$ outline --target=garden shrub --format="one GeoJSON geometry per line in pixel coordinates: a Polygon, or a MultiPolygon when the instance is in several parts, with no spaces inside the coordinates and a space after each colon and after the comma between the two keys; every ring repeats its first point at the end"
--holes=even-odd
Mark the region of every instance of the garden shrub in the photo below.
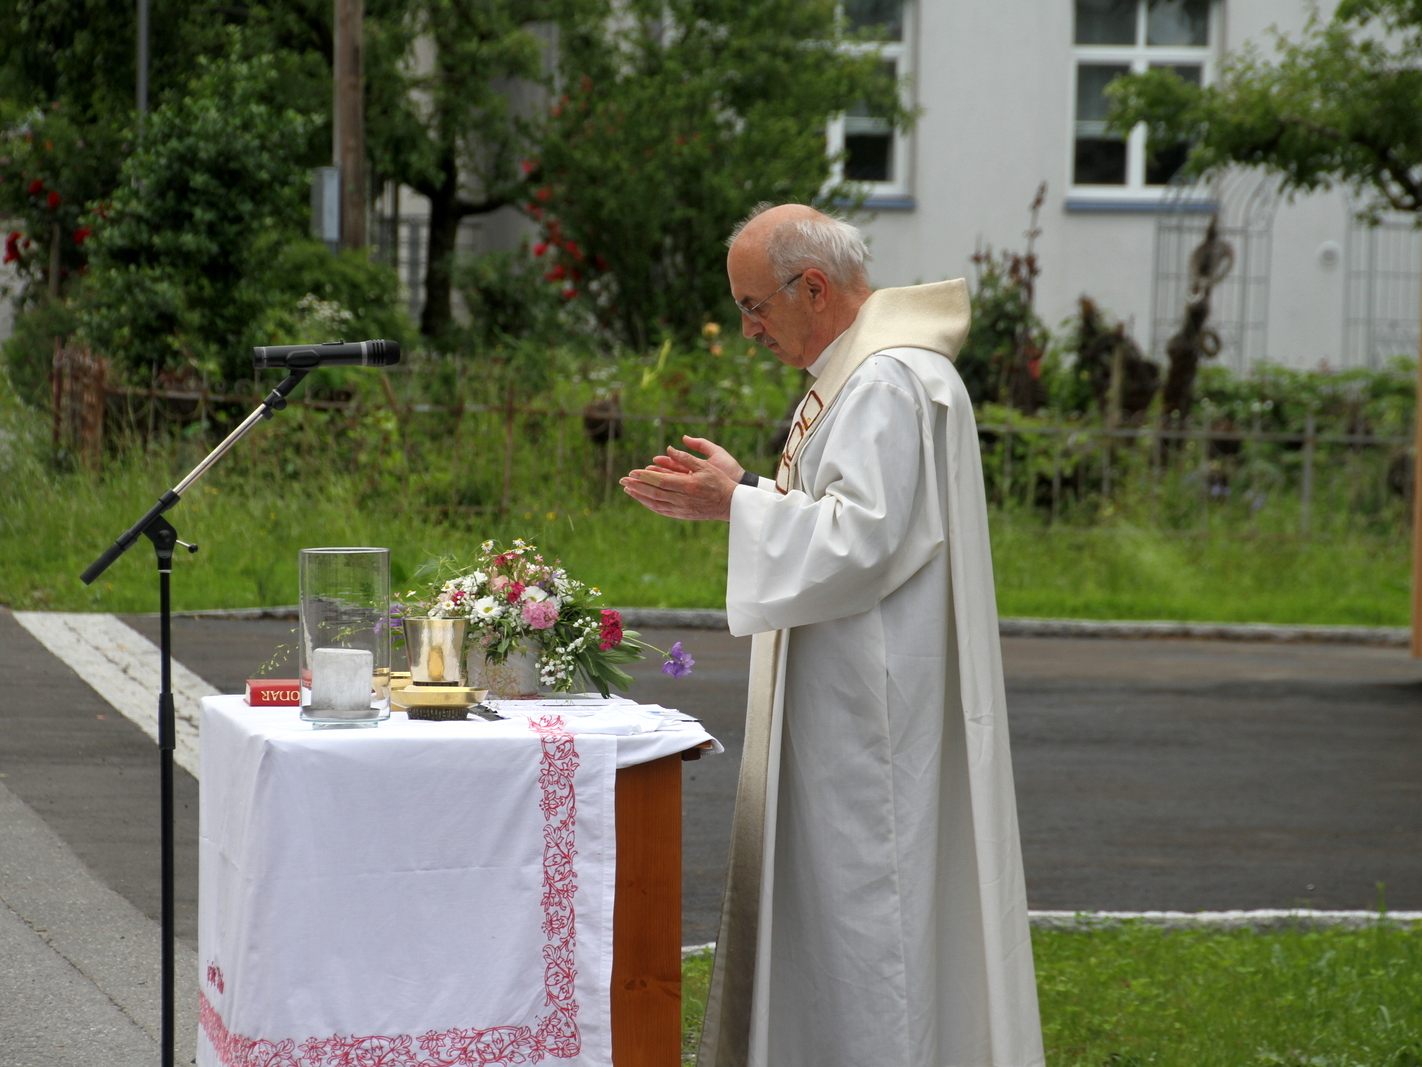
{"type": "Polygon", "coordinates": [[[184,94],[174,96],[150,114],[144,138],[125,163],[106,218],[95,216],[89,274],[80,296],[83,331],[91,345],[141,381],[164,369],[206,380],[239,378],[249,363],[249,346],[260,343],[270,292],[281,289],[277,273],[286,245],[305,234],[308,178],[300,156],[312,119],[272,103],[281,96],[275,65],[268,58],[203,60],[184,94]]]}

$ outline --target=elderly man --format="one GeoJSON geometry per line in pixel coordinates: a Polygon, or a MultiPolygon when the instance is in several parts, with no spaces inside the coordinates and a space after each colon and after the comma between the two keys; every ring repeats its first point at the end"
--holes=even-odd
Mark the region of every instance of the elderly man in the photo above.
{"type": "Polygon", "coordinates": [[[762,206],[732,233],[726,269],[746,334],[816,380],[799,407],[773,478],[757,479],[714,442],[691,437],[621,480],[627,494],[653,511],[678,518],[729,520],[728,619],[733,634],[754,634],[749,705],[728,882],[700,1060],[701,1067],[1026,1067],[1043,1061],[1019,843],[979,449],[969,398],[951,362],[966,336],[970,314],[963,280],[875,292],[868,287],[864,241],[854,227],[802,205],[762,206]]]}

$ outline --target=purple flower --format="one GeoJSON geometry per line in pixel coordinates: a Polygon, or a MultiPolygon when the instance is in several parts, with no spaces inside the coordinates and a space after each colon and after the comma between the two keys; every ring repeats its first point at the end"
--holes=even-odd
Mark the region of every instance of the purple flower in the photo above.
{"type": "Polygon", "coordinates": [[[389,609],[387,618],[381,618],[376,620],[373,627],[373,631],[377,636],[381,634],[388,624],[392,635],[399,635],[403,633],[404,606],[398,603],[392,603],[389,609]]]}
{"type": "Polygon", "coordinates": [[[691,673],[695,662],[691,655],[684,650],[681,640],[673,644],[661,669],[663,673],[675,678],[681,678],[691,673]]]}

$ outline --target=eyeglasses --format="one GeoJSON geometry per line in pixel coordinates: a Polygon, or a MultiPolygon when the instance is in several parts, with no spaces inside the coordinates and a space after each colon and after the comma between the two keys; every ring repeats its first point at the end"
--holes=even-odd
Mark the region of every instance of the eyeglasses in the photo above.
{"type": "Polygon", "coordinates": [[[785,289],[799,280],[803,275],[803,271],[789,278],[772,293],[751,307],[740,301],[736,301],[736,305],[743,315],[752,318],[759,318],[758,313],[768,302],[785,289]]]}

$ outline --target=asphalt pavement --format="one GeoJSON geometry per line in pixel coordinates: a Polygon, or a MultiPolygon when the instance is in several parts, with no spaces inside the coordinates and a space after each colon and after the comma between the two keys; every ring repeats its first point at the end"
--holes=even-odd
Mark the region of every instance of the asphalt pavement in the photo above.
{"type": "MultiPolygon", "coordinates": [[[[1037,624],[1007,623],[1002,638],[1029,906],[1036,912],[1291,909],[1422,910],[1422,664],[1397,643],[1367,643],[1369,635],[1037,624]]],[[[0,696],[0,1032],[0,1067],[145,1063],[157,1058],[158,758],[154,742],[81,678],[84,667],[59,660],[8,612],[0,608],[0,670],[9,683],[0,696]]],[[[633,670],[637,698],[690,711],[726,746],[726,754],[684,764],[684,944],[701,944],[714,938],[740,748],[749,641],[689,625],[701,619],[654,616],[645,636],[663,647],[681,638],[698,661],[691,677],[673,681],[647,662],[633,670]]],[[[293,637],[289,618],[219,617],[175,619],[174,657],[219,691],[234,692],[293,637]]],[[[175,774],[180,1052],[190,1058],[196,1026],[182,994],[195,972],[197,783],[181,769],[175,774]]],[[[122,620],[156,643],[158,620],[149,614],[122,620]]]]}

